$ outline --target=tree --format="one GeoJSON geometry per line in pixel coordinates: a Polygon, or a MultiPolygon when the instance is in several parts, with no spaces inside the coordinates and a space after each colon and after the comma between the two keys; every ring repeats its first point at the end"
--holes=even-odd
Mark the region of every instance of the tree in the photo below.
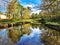
{"type": "Polygon", "coordinates": [[[32,17],[30,15],[30,11],[29,7],[27,8],[25,8],[23,13],[23,17],[24,19],[28,19],[32,17]]]}
{"type": "Polygon", "coordinates": [[[54,18],[56,18],[60,16],[59,13],[60,15],[60,7],[59,9],[60,5],[59,1],[60,3],[60,1],[58,0],[43,0],[43,2],[40,9],[41,9],[43,13],[44,10],[46,14],[43,14],[50,17],[46,19],[50,19],[50,20],[54,18]]]}
{"type": "Polygon", "coordinates": [[[19,19],[20,18],[20,14],[21,8],[24,8],[19,4],[21,3],[17,2],[17,0],[12,0],[10,4],[8,6],[7,11],[7,15],[10,17],[8,18],[19,19]],[[18,17],[19,18],[17,18],[17,17],[18,17]]]}
{"type": "Polygon", "coordinates": [[[4,14],[1,12],[0,10],[0,14],[4,14]]]}

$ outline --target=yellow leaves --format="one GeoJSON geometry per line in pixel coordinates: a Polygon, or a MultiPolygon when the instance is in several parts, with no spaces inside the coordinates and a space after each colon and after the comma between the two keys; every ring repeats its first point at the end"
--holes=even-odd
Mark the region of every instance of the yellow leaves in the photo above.
{"type": "Polygon", "coordinates": [[[18,0],[13,0],[10,2],[14,3],[18,0]]]}
{"type": "Polygon", "coordinates": [[[23,25],[23,27],[25,29],[22,30],[18,28],[14,27],[11,31],[8,32],[9,39],[10,37],[11,39],[15,44],[18,40],[19,42],[20,37],[24,34],[30,34],[30,24],[27,24],[23,25]]]}
{"type": "Polygon", "coordinates": [[[20,38],[20,37],[22,34],[20,30],[12,30],[12,31],[8,33],[10,38],[11,38],[14,43],[16,43],[20,38]]]}
{"type": "Polygon", "coordinates": [[[20,18],[21,14],[20,16],[21,12],[23,15],[22,14],[23,17],[22,18],[26,19],[31,18],[30,13],[30,9],[29,8],[25,8],[22,10],[23,7],[19,4],[20,3],[16,1],[18,0],[12,0],[12,1],[8,6],[7,13],[10,14],[11,14],[11,16],[15,19],[17,19],[17,16],[20,20],[21,16],[20,18]]]}
{"type": "Polygon", "coordinates": [[[25,24],[23,25],[24,27],[23,33],[28,34],[30,34],[30,24],[25,24]]]}
{"type": "Polygon", "coordinates": [[[24,25],[25,29],[29,29],[30,25],[31,24],[24,24],[23,27],[24,25]]]}
{"type": "Polygon", "coordinates": [[[24,19],[29,18],[31,18],[30,13],[30,11],[27,7],[24,11],[23,16],[24,19]]]}
{"type": "Polygon", "coordinates": [[[19,16],[21,9],[21,4],[20,6],[19,2],[16,1],[18,0],[12,0],[10,4],[8,6],[7,10],[7,14],[10,15],[11,14],[10,18],[12,16],[15,20],[18,16],[19,18],[19,16]]]}
{"type": "Polygon", "coordinates": [[[49,31],[42,34],[42,39],[45,45],[50,45],[48,44],[52,45],[56,45],[54,44],[58,45],[59,44],[58,40],[60,39],[58,33],[59,35],[59,32],[55,30],[51,30],[51,28],[49,31]]]}

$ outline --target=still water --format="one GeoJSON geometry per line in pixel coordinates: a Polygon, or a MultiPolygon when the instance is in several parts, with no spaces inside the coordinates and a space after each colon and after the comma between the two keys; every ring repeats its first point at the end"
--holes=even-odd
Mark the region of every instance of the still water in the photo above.
{"type": "Polygon", "coordinates": [[[29,24],[23,24],[23,25],[11,27],[9,28],[0,29],[0,45],[60,45],[60,32],[56,31],[57,30],[50,29],[43,25],[29,24]]]}

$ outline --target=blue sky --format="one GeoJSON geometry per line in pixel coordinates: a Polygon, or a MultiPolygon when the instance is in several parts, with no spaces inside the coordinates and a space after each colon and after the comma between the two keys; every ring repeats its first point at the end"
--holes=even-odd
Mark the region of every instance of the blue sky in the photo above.
{"type": "MultiPolygon", "coordinates": [[[[42,3],[42,0],[18,0],[22,6],[27,7],[31,7],[33,10],[33,7],[35,7],[42,3]]],[[[7,6],[9,4],[4,1],[11,2],[11,0],[0,0],[0,11],[5,12],[6,10],[6,8],[7,6]],[[4,5],[5,5],[5,6],[4,7],[4,5]]],[[[35,8],[35,10],[36,10],[36,9],[35,8]]]]}
{"type": "Polygon", "coordinates": [[[22,4],[31,4],[29,3],[36,5],[40,4],[42,1],[43,0],[20,0],[18,1],[22,4]]]}

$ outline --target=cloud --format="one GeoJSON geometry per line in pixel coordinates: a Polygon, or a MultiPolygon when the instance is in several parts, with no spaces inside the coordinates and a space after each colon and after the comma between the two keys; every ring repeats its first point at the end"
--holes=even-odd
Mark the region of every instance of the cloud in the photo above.
{"type": "Polygon", "coordinates": [[[31,14],[35,13],[33,14],[38,14],[42,11],[41,10],[33,9],[32,10],[31,14]]]}
{"type": "Polygon", "coordinates": [[[38,15],[41,10],[39,10],[38,5],[43,1],[41,0],[27,0],[29,1],[25,0],[19,0],[20,4],[24,7],[30,7],[31,9],[31,14],[34,13],[36,14],[37,13],[38,15]]]}
{"type": "Polygon", "coordinates": [[[0,5],[3,7],[7,5],[12,1],[10,0],[0,0],[0,5]]]}
{"type": "Polygon", "coordinates": [[[31,11],[31,15],[32,13],[37,14],[35,13],[39,14],[41,10],[39,10],[39,8],[33,4],[24,4],[23,7],[26,7],[24,8],[29,7],[30,7],[31,11]]]}
{"type": "Polygon", "coordinates": [[[5,12],[8,5],[11,1],[12,0],[0,0],[0,11],[5,12]]]}
{"type": "Polygon", "coordinates": [[[2,0],[0,0],[0,6],[3,6],[4,4],[2,0]]]}
{"type": "Polygon", "coordinates": [[[22,4],[22,6],[26,8],[27,7],[29,7],[32,8],[36,6],[33,4],[22,4]]]}

